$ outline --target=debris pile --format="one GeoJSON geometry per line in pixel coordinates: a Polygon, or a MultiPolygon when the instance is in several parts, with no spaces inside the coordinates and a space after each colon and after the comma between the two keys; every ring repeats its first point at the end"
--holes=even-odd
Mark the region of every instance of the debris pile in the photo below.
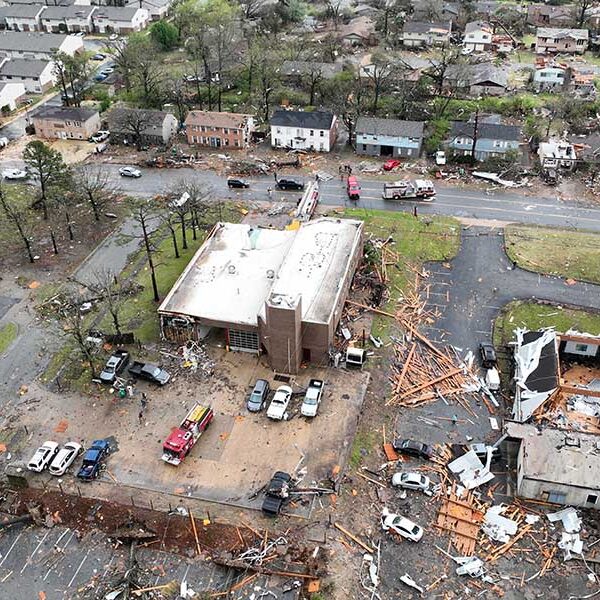
{"type": "Polygon", "coordinates": [[[177,355],[165,350],[159,351],[162,355],[169,358],[175,362],[175,375],[177,371],[194,373],[206,378],[214,375],[215,363],[209,356],[204,347],[197,342],[189,339],[185,344],[177,349],[177,355]]]}

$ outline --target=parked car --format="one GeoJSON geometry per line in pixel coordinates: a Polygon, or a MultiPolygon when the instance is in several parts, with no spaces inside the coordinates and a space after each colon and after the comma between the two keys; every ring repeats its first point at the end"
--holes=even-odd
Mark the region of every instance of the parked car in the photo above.
{"type": "Polygon", "coordinates": [[[425,491],[429,489],[431,483],[429,478],[418,472],[397,472],[392,477],[392,486],[397,487],[415,490],[420,490],[425,491]]]}
{"type": "Polygon", "coordinates": [[[278,471],[273,476],[266,488],[266,495],[262,505],[262,511],[269,516],[277,516],[281,510],[283,504],[289,496],[291,477],[288,473],[278,471]]]}
{"type": "Polygon", "coordinates": [[[319,379],[311,379],[307,388],[300,411],[301,415],[308,417],[312,417],[316,416],[323,394],[324,382],[319,379]]]}
{"type": "Polygon", "coordinates": [[[402,454],[419,458],[429,459],[434,455],[431,447],[423,443],[409,439],[398,439],[393,441],[393,446],[396,451],[402,454]]]}
{"type": "Polygon", "coordinates": [[[401,160],[395,159],[390,159],[386,161],[385,161],[383,165],[383,170],[388,171],[390,171],[394,169],[402,164],[401,160]]]}
{"type": "Polygon", "coordinates": [[[496,391],[500,389],[500,376],[498,370],[494,367],[493,367],[486,370],[485,382],[487,386],[490,391],[496,391]]]}
{"type": "Polygon", "coordinates": [[[264,408],[270,389],[269,382],[263,379],[258,379],[255,383],[252,391],[247,401],[247,409],[251,412],[259,412],[264,408]]]}
{"type": "Polygon", "coordinates": [[[133,167],[123,167],[119,169],[119,174],[124,177],[141,178],[142,174],[140,170],[133,167]]]}
{"type": "Polygon", "coordinates": [[[60,449],[50,465],[49,470],[52,475],[59,476],[63,475],[75,460],[82,450],[82,446],[78,443],[74,442],[68,442],[60,449]]]}
{"type": "Polygon", "coordinates": [[[107,130],[100,130],[93,134],[90,138],[92,142],[98,143],[106,141],[109,137],[111,133],[107,130]]]}
{"type": "Polygon", "coordinates": [[[158,366],[150,363],[145,363],[137,361],[134,361],[128,369],[129,374],[138,379],[144,379],[161,386],[166,384],[170,379],[170,374],[166,371],[158,366]]]}
{"type": "Polygon", "coordinates": [[[293,393],[292,389],[288,386],[283,385],[277,389],[267,411],[267,417],[276,420],[283,420],[293,393]]]}
{"type": "Polygon", "coordinates": [[[479,346],[479,350],[482,362],[482,366],[485,368],[491,368],[495,366],[497,362],[497,358],[495,350],[493,344],[486,342],[481,342],[479,346]]]}
{"type": "Polygon", "coordinates": [[[130,358],[129,353],[125,350],[116,350],[108,360],[103,370],[100,374],[100,380],[104,383],[110,384],[114,383],[118,375],[124,370],[128,363],[130,358]]]}
{"type": "Polygon", "coordinates": [[[193,75],[184,75],[182,80],[188,83],[194,83],[201,82],[205,81],[203,76],[195,75],[191,74],[193,75]]]}
{"type": "Polygon", "coordinates": [[[42,472],[51,462],[58,452],[58,444],[53,441],[45,441],[43,445],[38,448],[28,463],[27,468],[32,471],[37,472],[42,472]]]}
{"type": "Polygon", "coordinates": [[[382,529],[385,531],[393,531],[404,538],[417,542],[422,538],[424,532],[422,528],[412,521],[398,514],[392,513],[386,508],[384,508],[381,515],[381,519],[382,529]]]}
{"type": "Polygon", "coordinates": [[[229,188],[239,188],[241,188],[239,189],[249,188],[250,186],[249,182],[243,179],[229,178],[228,177],[227,184],[229,188]]]}
{"type": "Polygon", "coordinates": [[[2,172],[3,178],[9,180],[22,180],[26,179],[30,176],[27,171],[18,169],[7,169],[2,172]]]}
{"type": "Polygon", "coordinates": [[[77,474],[78,478],[88,481],[94,479],[99,475],[103,459],[108,455],[110,448],[109,442],[104,439],[99,440],[95,440],[89,449],[84,453],[82,465],[77,474]]]}
{"type": "Polygon", "coordinates": [[[294,179],[287,178],[285,179],[277,179],[276,184],[277,188],[281,190],[304,190],[304,183],[294,179]]]}
{"type": "Polygon", "coordinates": [[[105,54],[101,53],[95,53],[91,58],[91,60],[97,61],[101,61],[105,60],[106,56],[105,54]]]}
{"type": "Polygon", "coordinates": [[[119,39],[119,35],[115,33],[114,33],[110,35],[109,38],[110,41],[115,41],[119,39]]]}

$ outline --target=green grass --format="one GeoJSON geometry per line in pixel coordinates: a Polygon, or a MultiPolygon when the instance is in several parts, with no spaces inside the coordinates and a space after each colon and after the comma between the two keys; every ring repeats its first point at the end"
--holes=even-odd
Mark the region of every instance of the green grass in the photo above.
{"type": "Polygon", "coordinates": [[[3,326],[0,330],[0,355],[4,353],[15,339],[17,335],[18,331],[18,327],[14,322],[9,322],[3,326]]]}
{"type": "MultiPolygon", "coordinates": [[[[370,237],[386,240],[391,235],[395,242],[392,247],[400,257],[399,263],[387,269],[389,280],[388,288],[390,297],[387,303],[381,307],[383,311],[393,312],[402,293],[413,290],[415,277],[414,268],[419,269],[425,261],[445,261],[455,257],[460,245],[460,223],[452,217],[434,216],[420,217],[416,219],[410,214],[400,212],[376,211],[361,209],[346,209],[345,216],[365,221],[366,239],[370,237]]],[[[390,323],[390,318],[376,316],[373,323],[373,336],[387,336],[390,323]]]]}
{"type": "Polygon", "coordinates": [[[495,345],[504,345],[514,339],[514,330],[519,327],[523,327],[534,330],[544,327],[554,327],[557,331],[562,332],[572,329],[600,336],[600,313],[577,310],[546,304],[539,304],[532,302],[515,301],[506,305],[496,320],[494,326],[493,340],[495,345]]]}
{"type": "Polygon", "coordinates": [[[533,271],[569,278],[577,279],[600,283],[600,234],[592,232],[524,225],[509,225],[505,230],[505,242],[508,256],[520,266],[533,271]]]}
{"type": "Polygon", "coordinates": [[[56,353],[54,353],[46,368],[40,377],[40,380],[45,383],[54,380],[65,363],[71,362],[70,359],[74,351],[73,347],[69,342],[60,348],[56,353]]]}
{"type": "Polygon", "coordinates": [[[349,464],[352,469],[358,468],[362,463],[366,455],[368,455],[374,447],[376,435],[372,430],[367,432],[358,432],[354,439],[349,460],[349,464]],[[363,456],[363,452],[365,452],[365,456],[363,456]]]}

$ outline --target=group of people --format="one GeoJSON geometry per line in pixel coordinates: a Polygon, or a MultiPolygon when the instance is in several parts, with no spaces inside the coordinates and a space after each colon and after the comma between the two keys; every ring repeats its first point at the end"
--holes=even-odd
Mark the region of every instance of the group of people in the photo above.
{"type": "Polygon", "coordinates": [[[345,175],[346,176],[350,176],[352,173],[352,168],[350,165],[346,164],[347,165],[340,165],[338,169],[338,172],[341,180],[343,181],[345,175]]]}

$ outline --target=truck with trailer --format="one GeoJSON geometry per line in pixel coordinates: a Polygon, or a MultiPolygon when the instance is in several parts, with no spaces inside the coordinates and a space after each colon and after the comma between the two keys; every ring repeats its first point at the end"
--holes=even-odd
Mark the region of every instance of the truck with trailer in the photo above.
{"type": "Polygon", "coordinates": [[[163,449],[162,460],[168,463],[176,466],[180,464],[189,453],[200,437],[208,427],[214,418],[214,412],[211,406],[204,406],[197,402],[186,416],[178,427],[172,431],[163,445],[163,449]]]}
{"type": "Polygon", "coordinates": [[[428,180],[416,179],[418,180],[402,180],[394,182],[385,182],[383,188],[383,198],[389,200],[417,199],[425,201],[432,201],[436,193],[433,183],[428,180]]]}

